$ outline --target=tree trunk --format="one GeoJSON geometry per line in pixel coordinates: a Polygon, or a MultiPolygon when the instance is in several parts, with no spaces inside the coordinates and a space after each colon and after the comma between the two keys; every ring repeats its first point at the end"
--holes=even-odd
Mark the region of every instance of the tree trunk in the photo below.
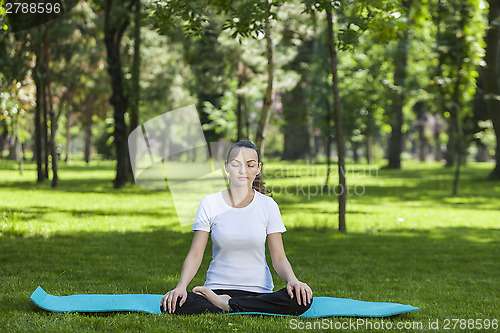
{"type": "Polygon", "coordinates": [[[425,130],[427,125],[427,117],[425,113],[422,113],[418,119],[417,118],[418,124],[418,151],[419,161],[424,162],[427,160],[428,153],[428,147],[429,145],[428,140],[425,134],[425,130]]]}
{"type": "MultiPolygon", "coordinates": [[[[404,32],[401,40],[399,40],[395,54],[394,63],[395,67],[394,74],[394,82],[395,88],[393,93],[393,97],[391,109],[391,133],[389,145],[388,168],[399,169],[401,168],[401,155],[403,147],[402,143],[403,109],[406,99],[405,84],[407,73],[408,46],[409,40],[409,27],[407,27],[404,32]]],[[[405,9],[407,22],[409,22],[410,8],[411,8],[412,0],[407,0],[402,2],[402,5],[405,9]]]]}
{"type": "Polygon", "coordinates": [[[34,150],[35,158],[37,166],[37,182],[39,183],[45,181],[45,174],[43,171],[43,161],[42,144],[43,140],[42,131],[42,116],[44,105],[44,98],[45,94],[43,93],[44,89],[43,68],[42,60],[40,56],[40,51],[38,50],[36,58],[36,62],[35,67],[33,73],[33,77],[35,82],[36,88],[36,100],[35,115],[34,119],[35,125],[34,146],[34,150]]]}
{"type": "Polygon", "coordinates": [[[457,140],[456,135],[457,131],[456,126],[456,122],[452,115],[454,111],[450,108],[449,112],[450,116],[448,119],[448,141],[446,146],[445,159],[445,167],[452,167],[455,165],[456,153],[457,140]]]}
{"type": "Polygon", "coordinates": [[[403,107],[405,103],[405,87],[408,45],[408,28],[404,33],[403,38],[398,43],[396,54],[394,60],[395,64],[394,79],[394,85],[397,87],[393,94],[391,110],[392,121],[391,122],[391,134],[389,146],[388,168],[399,169],[401,168],[402,138],[403,114],[403,107]]]}
{"type": "MultiPolygon", "coordinates": [[[[456,141],[455,172],[453,184],[452,195],[455,196],[458,194],[458,190],[460,171],[464,154],[464,140],[461,120],[462,98],[461,99],[462,93],[460,86],[462,77],[462,65],[464,62],[465,46],[466,48],[465,37],[463,36],[458,38],[457,43],[459,47],[455,57],[456,61],[456,76],[452,99],[453,103],[452,111],[450,117],[454,124],[456,136],[455,137],[456,141]]],[[[464,15],[467,15],[460,9],[460,26],[463,30],[465,26],[465,20],[464,15]]]]}
{"type": "MultiPolygon", "coordinates": [[[[314,134],[314,118],[312,112],[312,103],[313,99],[314,91],[313,87],[314,83],[313,77],[310,69],[307,70],[308,86],[308,95],[306,113],[306,117],[308,137],[309,142],[308,144],[309,154],[308,159],[312,164],[317,157],[316,140],[317,138],[314,134]]],[[[309,42],[310,46],[308,49],[309,57],[305,59],[310,63],[314,63],[314,55],[318,54],[318,46],[319,42],[317,25],[318,25],[316,13],[314,10],[311,14],[312,24],[312,40],[309,42]]]]}
{"type": "Polygon", "coordinates": [[[120,188],[127,183],[129,162],[128,151],[128,129],[125,120],[125,114],[127,110],[127,100],[123,91],[123,77],[121,61],[120,43],[126,28],[129,23],[128,17],[125,15],[111,19],[113,4],[113,0],[107,0],[105,4],[105,43],[107,52],[108,68],[108,72],[111,78],[112,88],[112,95],[110,98],[110,102],[114,109],[114,140],[116,151],[117,164],[116,169],[116,176],[113,183],[115,188],[120,188]]]}
{"type": "Polygon", "coordinates": [[[267,57],[267,72],[268,76],[267,83],[267,87],[264,99],[256,135],[256,147],[259,149],[261,156],[264,156],[264,143],[265,137],[271,114],[271,108],[272,100],[274,93],[274,49],[271,24],[270,18],[265,26],[266,51],[267,57]]]}
{"type": "MultiPolygon", "coordinates": [[[[444,52],[440,48],[438,44],[435,50],[438,54],[438,63],[436,69],[436,79],[439,98],[439,102],[441,109],[443,115],[448,112],[451,116],[452,111],[448,107],[446,101],[446,93],[444,88],[445,82],[444,84],[443,61],[443,56],[444,52]]],[[[446,130],[448,133],[448,141],[446,145],[446,150],[444,154],[445,163],[445,167],[450,167],[454,165],[455,152],[456,142],[454,125],[455,127],[455,122],[453,122],[449,119],[444,121],[447,126],[446,130]]],[[[435,25],[437,29],[436,34],[436,40],[439,42],[443,40],[442,33],[441,24],[443,17],[444,8],[442,2],[438,1],[437,15],[436,18],[435,25]]],[[[436,125],[440,127],[435,129],[435,134],[436,142],[439,142],[439,134],[443,127],[439,122],[439,118],[436,119],[436,125]]],[[[439,147],[436,154],[438,154],[437,159],[441,156],[441,148],[439,147]]]]}
{"type": "Polygon", "coordinates": [[[245,126],[246,132],[245,130],[247,140],[252,142],[253,138],[253,137],[250,125],[250,117],[246,101],[246,98],[243,94],[242,99],[242,109],[243,113],[242,113],[244,128],[245,126]]]}
{"type": "Polygon", "coordinates": [[[87,106],[86,110],[87,120],[85,143],[84,156],[85,161],[88,165],[91,159],[92,141],[92,129],[93,125],[92,123],[93,107],[94,97],[94,93],[91,89],[88,96],[87,97],[87,106]]]}
{"type": "Polygon", "coordinates": [[[365,157],[368,165],[369,164],[373,161],[373,138],[376,133],[377,133],[375,121],[372,110],[369,110],[367,115],[366,128],[364,133],[365,137],[365,157]]]}
{"type": "Polygon", "coordinates": [[[340,194],[338,195],[339,209],[339,232],[346,232],[346,220],[345,222],[347,192],[345,174],[345,147],[342,126],[341,108],[339,96],[338,83],[337,60],[337,53],[335,41],[334,25],[336,22],[336,17],[333,17],[330,9],[326,9],[326,13],[328,26],[328,41],[331,65],[332,79],[332,87],[334,99],[334,106],[333,106],[337,148],[338,152],[338,163],[339,185],[340,194]]]}
{"type": "Polygon", "coordinates": [[[284,128],[284,148],[282,156],[283,160],[290,160],[305,159],[310,157],[309,134],[307,123],[307,118],[306,109],[307,111],[306,99],[303,93],[304,91],[302,88],[298,87],[291,91],[283,94],[283,117],[285,121],[284,128]]]}
{"type": "Polygon", "coordinates": [[[249,122],[249,117],[246,103],[246,99],[245,95],[242,91],[244,84],[248,80],[249,76],[248,71],[243,61],[240,59],[237,64],[238,78],[237,101],[236,113],[237,121],[237,142],[242,140],[246,140],[251,141],[251,136],[249,122]]]}
{"type": "Polygon", "coordinates": [[[23,158],[24,160],[22,145],[20,133],[20,129],[19,122],[20,113],[18,112],[16,116],[16,127],[15,132],[16,130],[16,151],[17,161],[19,165],[19,170],[21,176],[23,173],[23,158]]]}
{"type": "Polygon", "coordinates": [[[46,73],[46,85],[47,97],[46,95],[47,105],[46,103],[48,113],[50,118],[50,139],[48,145],[48,152],[50,151],[51,158],[52,176],[52,180],[51,187],[57,187],[58,183],[58,170],[57,163],[58,157],[56,148],[55,137],[57,125],[56,127],[55,111],[53,107],[52,98],[51,80],[50,69],[50,52],[49,33],[49,29],[47,25],[45,25],[44,36],[44,57],[46,73]]]}
{"type": "Polygon", "coordinates": [[[46,70],[45,61],[44,64],[44,78],[42,87],[43,93],[43,98],[44,102],[42,111],[43,111],[42,134],[42,150],[44,162],[44,174],[45,172],[44,178],[49,180],[49,158],[48,135],[48,127],[47,116],[48,110],[47,112],[48,106],[47,85],[46,70]]]}
{"type": "MultiPolygon", "coordinates": [[[[5,143],[8,136],[8,131],[7,124],[4,120],[3,122],[0,122],[0,123],[2,126],[2,132],[0,135],[0,159],[3,159],[3,152],[5,147],[5,143]]],[[[0,120],[2,120],[7,116],[0,116],[0,120]]]]}
{"type": "MultiPolygon", "coordinates": [[[[310,135],[308,124],[308,101],[309,97],[308,88],[306,88],[309,84],[305,78],[306,74],[302,74],[301,79],[291,91],[285,92],[282,96],[283,115],[284,123],[283,129],[284,135],[284,146],[282,159],[289,160],[305,159],[310,157],[311,148],[309,139],[310,135]]],[[[297,63],[290,66],[296,70],[298,69],[299,61],[297,63]]],[[[301,52],[299,48],[299,53],[301,52]]]]}
{"type": "Polygon", "coordinates": [[[236,113],[237,123],[237,136],[236,140],[237,142],[241,141],[244,136],[243,135],[243,122],[242,107],[243,101],[242,90],[244,79],[243,80],[244,65],[242,61],[238,60],[238,78],[237,101],[236,113]]]}
{"type": "Polygon", "coordinates": [[[367,164],[371,164],[373,156],[373,147],[372,149],[373,144],[373,140],[371,135],[365,135],[365,156],[367,164]]]}
{"type": "Polygon", "coordinates": [[[12,136],[7,136],[8,148],[8,152],[7,160],[17,160],[16,151],[15,147],[16,147],[15,125],[15,121],[14,118],[12,118],[13,122],[12,127],[12,132],[13,130],[12,136]]]}
{"type": "Polygon", "coordinates": [[[65,161],[67,164],[70,160],[71,152],[71,114],[70,109],[73,93],[74,92],[70,92],[70,95],[68,99],[68,104],[66,110],[66,152],[65,161]]]}
{"type": "Polygon", "coordinates": [[[437,161],[441,161],[442,159],[442,151],[441,147],[440,134],[442,129],[442,125],[441,118],[436,115],[433,116],[434,122],[434,126],[433,130],[435,149],[434,160],[437,161]]]}
{"type": "MultiPolygon", "coordinates": [[[[131,95],[132,97],[130,111],[130,119],[129,134],[136,128],[139,126],[139,113],[140,91],[140,77],[141,55],[140,57],[141,39],[140,30],[141,26],[140,22],[141,12],[141,1],[137,0],[135,3],[134,22],[134,55],[132,67],[132,90],[131,95]]],[[[130,159],[128,167],[129,173],[129,180],[133,182],[134,178],[133,171],[130,159]]]]}
{"type": "MultiPolygon", "coordinates": [[[[311,83],[311,76],[310,69],[304,70],[304,63],[311,63],[311,55],[314,54],[314,39],[312,40],[303,40],[301,46],[297,48],[297,53],[293,60],[283,69],[295,71],[300,78],[294,88],[282,94],[282,114],[284,122],[283,130],[284,136],[284,146],[282,158],[288,160],[306,159],[310,160],[312,156],[311,152],[312,142],[312,118],[310,113],[311,83]]],[[[294,32],[285,24],[281,46],[285,48],[293,46],[292,39],[294,32]]]]}
{"type": "Polygon", "coordinates": [[[325,179],[324,190],[327,190],[329,185],[329,179],[331,171],[331,146],[333,133],[332,128],[333,127],[332,120],[332,108],[330,104],[329,99],[325,96],[325,106],[326,110],[325,119],[326,128],[325,133],[325,141],[324,141],[326,161],[326,177],[325,179]]]}
{"type": "Polygon", "coordinates": [[[350,143],[353,156],[353,163],[357,163],[359,160],[359,156],[358,152],[359,146],[359,142],[351,140],[350,143]]]}
{"type": "Polygon", "coordinates": [[[463,156],[463,133],[461,123],[461,115],[460,111],[462,106],[460,96],[460,83],[462,75],[461,70],[462,58],[456,60],[457,62],[458,69],[456,80],[454,95],[454,107],[452,107],[453,112],[451,117],[454,124],[456,137],[455,160],[455,170],[452,193],[453,196],[456,196],[458,192],[458,187],[460,172],[463,156]]]}
{"type": "MultiPolygon", "coordinates": [[[[200,118],[201,125],[209,124],[213,121],[209,118],[209,114],[205,110],[205,105],[207,101],[217,109],[221,109],[221,101],[223,94],[213,91],[202,90],[197,92],[198,98],[197,110],[200,118]]],[[[207,142],[216,142],[220,140],[220,135],[213,129],[209,129],[207,130],[203,130],[204,135],[207,142]]],[[[209,145],[207,147],[209,154],[209,156],[213,156],[211,150],[213,146],[209,145]]],[[[193,159],[196,158],[196,151],[192,149],[191,153],[193,159]]]]}
{"type": "Polygon", "coordinates": [[[486,162],[488,161],[490,157],[487,147],[478,139],[476,141],[475,139],[476,147],[477,147],[476,162],[486,162]]]}
{"type": "MultiPolygon", "coordinates": [[[[48,143],[47,110],[48,106],[47,87],[47,69],[44,48],[44,42],[39,42],[37,49],[37,64],[39,59],[40,71],[40,84],[36,89],[40,89],[41,105],[41,115],[40,137],[41,141],[40,146],[40,151],[42,163],[41,167],[43,175],[42,177],[42,181],[49,178],[49,163],[48,158],[49,154],[48,143]]],[[[39,34],[42,35],[43,31],[39,29],[39,34]]]]}
{"type": "Polygon", "coordinates": [[[486,65],[484,69],[484,80],[486,104],[492,121],[496,138],[496,142],[495,157],[496,163],[495,167],[489,175],[488,179],[500,179],[500,86],[499,82],[500,70],[500,57],[499,53],[500,43],[500,26],[497,24],[500,17],[500,2],[497,0],[489,0],[489,10],[488,19],[490,26],[485,36],[486,46],[485,59],[486,65]]]}

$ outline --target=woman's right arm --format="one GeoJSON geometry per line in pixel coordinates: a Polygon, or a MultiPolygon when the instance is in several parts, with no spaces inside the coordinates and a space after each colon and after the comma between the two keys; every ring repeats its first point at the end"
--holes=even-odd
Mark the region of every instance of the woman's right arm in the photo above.
{"type": "Polygon", "coordinates": [[[176,288],[166,293],[163,297],[161,302],[163,309],[167,309],[169,313],[175,312],[177,298],[181,296],[180,307],[187,300],[187,293],[186,288],[196,274],[202,261],[205,248],[208,241],[209,232],[198,230],[194,232],[193,240],[189,252],[184,261],[179,281],[176,288]]]}

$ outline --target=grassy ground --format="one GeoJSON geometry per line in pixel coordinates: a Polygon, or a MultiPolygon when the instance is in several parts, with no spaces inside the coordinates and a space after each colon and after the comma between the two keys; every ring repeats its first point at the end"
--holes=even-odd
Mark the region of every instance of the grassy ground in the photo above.
{"type": "MultiPolygon", "coordinates": [[[[474,331],[470,320],[500,320],[500,182],[483,181],[492,164],[470,164],[463,170],[458,197],[450,197],[453,171],[432,163],[425,164],[407,163],[402,171],[382,170],[375,166],[349,165],[347,172],[349,186],[347,234],[337,233],[337,205],[333,191],[320,193],[324,178],[324,166],[301,163],[267,163],[265,169],[266,183],[274,192],[288,230],[283,236],[287,254],[297,276],[311,286],[316,296],[342,297],[362,300],[395,302],[417,306],[420,311],[382,319],[371,318],[359,323],[356,331],[403,331],[407,332],[440,331],[474,331]],[[449,319],[467,320],[458,323],[454,329],[446,330],[444,326],[449,319]],[[429,321],[439,324],[439,330],[429,329],[429,321]]],[[[192,237],[188,227],[179,227],[170,194],[166,191],[146,190],[130,185],[121,190],[112,190],[113,164],[106,162],[60,164],[60,186],[53,190],[48,183],[36,184],[35,165],[27,163],[22,177],[12,162],[0,160],[0,332],[65,331],[162,331],[246,331],[288,331],[293,327],[322,329],[349,322],[349,318],[330,318],[326,320],[302,320],[292,323],[290,318],[207,315],[184,317],[135,313],[87,314],[50,313],[39,309],[28,300],[30,295],[40,284],[47,292],[57,295],[81,293],[147,293],[162,294],[175,286],[192,237]]],[[[203,283],[211,252],[209,243],[202,266],[190,286],[203,283]]],[[[284,282],[273,272],[276,289],[283,288],[284,282]]],[[[335,169],[330,182],[336,183],[335,169]]]]}

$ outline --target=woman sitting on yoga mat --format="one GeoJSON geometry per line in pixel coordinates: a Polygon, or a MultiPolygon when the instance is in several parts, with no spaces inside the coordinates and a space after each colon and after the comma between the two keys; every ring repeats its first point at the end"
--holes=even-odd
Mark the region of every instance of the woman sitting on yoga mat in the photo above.
{"type": "Polygon", "coordinates": [[[270,193],[265,187],[260,174],[262,166],[258,150],[251,142],[242,141],[235,144],[229,149],[225,163],[225,168],[230,177],[229,188],[214,194],[207,195],[201,200],[192,229],[194,233],[192,244],[183,265],[180,278],[176,288],[166,293],[161,300],[163,311],[176,314],[218,313],[223,311],[242,312],[263,312],[267,313],[299,315],[309,309],[312,299],[312,291],[310,287],[296,278],[284,250],[281,233],[286,231],[278,206],[272,198],[264,194],[270,193]],[[210,232],[213,245],[213,258],[208,269],[204,286],[197,286],[190,292],[186,292],[186,288],[196,273],[201,263],[210,232]],[[265,258],[265,248],[266,238],[274,269],[287,283],[287,287],[273,293],[273,284],[272,277],[265,258]]]}

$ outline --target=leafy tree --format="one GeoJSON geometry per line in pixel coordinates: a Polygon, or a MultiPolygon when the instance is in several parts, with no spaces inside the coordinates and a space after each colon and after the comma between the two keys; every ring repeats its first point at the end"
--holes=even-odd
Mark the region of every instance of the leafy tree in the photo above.
{"type": "MultiPolygon", "coordinates": [[[[338,194],[339,208],[339,231],[346,232],[346,223],[345,219],[346,209],[347,193],[345,171],[345,151],[344,126],[342,120],[341,104],[339,92],[339,79],[337,66],[338,48],[345,49],[349,49],[358,43],[360,35],[369,28],[373,28],[373,33],[383,40],[393,35],[395,25],[390,23],[395,22],[390,19],[390,14],[394,9],[391,4],[380,3],[375,1],[334,3],[327,1],[305,1],[306,12],[319,12],[323,11],[326,13],[327,35],[327,43],[330,56],[331,75],[332,81],[333,111],[333,117],[330,117],[328,111],[326,121],[328,127],[333,119],[338,153],[339,195],[338,194]],[[337,16],[342,17],[344,27],[338,37],[336,37],[337,28],[336,26],[337,16]],[[381,20],[387,24],[381,30],[377,23],[381,20]],[[333,15],[334,11],[342,15],[333,15]]],[[[331,133],[327,132],[327,175],[325,186],[328,186],[329,170],[330,161],[329,157],[331,133]]]]}
{"type": "Polygon", "coordinates": [[[167,3],[158,1],[154,3],[154,9],[160,31],[168,31],[174,24],[180,24],[187,35],[203,36],[204,27],[210,26],[209,14],[213,8],[217,14],[223,15],[225,21],[222,26],[222,30],[230,30],[232,38],[253,36],[257,38],[259,34],[264,34],[266,42],[267,68],[267,84],[255,139],[256,145],[264,155],[264,140],[270,117],[270,111],[274,89],[274,48],[272,38],[272,23],[276,9],[281,5],[281,1],[260,1],[256,0],[248,1],[210,0],[195,2],[180,0],[174,0],[167,3]]]}
{"type": "Polygon", "coordinates": [[[485,26],[480,7],[480,1],[474,0],[458,0],[447,2],[438,0],[430,5],[436,27],[436,51],[438,59],[434,81],[437,86],[438,95],[441,101],[441,107],[448,121],[448,125],[447,166],[456,165],[452,194],[457,195],[461,163],[463,163],[465,151],[465,140],[463,132],[463,120],[467,115],[472,113],[472,102],[476,89],[476,82],[477,72],[483,51],[482,38],[485,26]]]}
{"type": "MultiPolygon", "coordinates": [[[[96,75],[97,62],[100,60],[99,49],[94,47],[96,43],[96,38],[92,36],[93,13],[87,5],[83,3],[68,14],[39,26],[14,34],[29,47],[16,58],[21,59],[24,54],[30,59],[37,59],[33,69],[31,61],[28,67],[37,86],[37,105],[35,110],[34,125],[35,156],[37,160],[38,182],[48,178],[49,155],[53,172],[52,185],[57,187],[57,161],[59,157],[58,144],[58,125],[60,117],[64,112],[68,126],[70,118],[76,116],[76,112],[70,113],[71,107],[85,89],[81,86],[91,88],[89,77],[93,75],[98,82],[96,75]],[[50,137],[48,134],[47,127],[50,123],[50,137]],[[63,106],[66,105],[65,112],[63,106]]],[[[16,59],[7,59],[9,67],[16,68],[12,63],[17,63],[16,59]]],[[[68,135],[67,140],[69,145],[70,140],[68,135]]],[[[23,67],[17,65],[18,69],[23,67]]],[[[69,125],[67,130],[69,134],[69,125]]]]}

